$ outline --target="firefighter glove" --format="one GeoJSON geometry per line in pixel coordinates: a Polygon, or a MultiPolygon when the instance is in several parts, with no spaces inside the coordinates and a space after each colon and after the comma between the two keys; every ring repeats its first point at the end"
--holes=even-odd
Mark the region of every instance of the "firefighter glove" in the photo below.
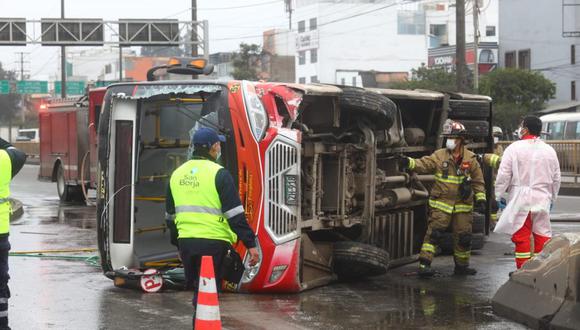
{"type": "Polygon", "coordinates": [[[467,200],[472,195],[472,191],[471,182],[468,178],[464,178],[462,182],[459,187],[459,192],[461,200],[467,200]]]}
{"type": "Polygon", "coordinates": [[[399,158],[399,169],[402,170],[407,169],[409,167],[410,161],[408,157],[405,157],[403,156],[399,158]]]}
{"type": "Polygon", "coordinates": [[[507,205],[507,203],[505,199],[506,198],[501,198],[497,200],[498,209],[501,210],[505,209],[507,205]]]}
{"type": "Polygon", "coordinates": [[[486,201],[482,200],[476,201],[474,211],[478,213],[484,214],[486,211],[486,201]]]}

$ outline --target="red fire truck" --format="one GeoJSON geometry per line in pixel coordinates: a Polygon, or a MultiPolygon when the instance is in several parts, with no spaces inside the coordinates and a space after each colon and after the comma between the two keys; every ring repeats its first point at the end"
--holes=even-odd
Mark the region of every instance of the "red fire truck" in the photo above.
{"type": "Polygon", "coordinates": [[[39,180],[56,182],[58,195],[62,201],[85,200],[87,189],[96,187],[96,167],[97,161],[96,132],[103,99],[106,89],[100,88],[88,91],[88,95],[79,98],[59,99],[49,100],[39,111],[40,147],[40,165],[39,180]]]}
{"type": "MultiPolygon", "coordinates": [[[[384,273],[388,267],[415,260],[425,232],[428,215],[427,199],[434,176],[417,175],[399,170],[396,156],[402,154],[417,157],[431,153],[442,145],[441,126],[446,119],[453,118],[464,123],[470,136],[470,148],[478,152],[491,150],[491,99],[483,96],[422,91],[408,91],[313,84],[309,85],[239,81],[189,81],[157,81],[122,83],[109,86],[105,95],[98,133],[98,157],[99,181],[97,192],[98,239],[103,272],[119,286],[149,267],[165,271],[177,263],[177,251],[169,242],[169,234],[164,226],[165,194],[169,178],[174,169],[187,160],[190,136],[200,127],[212,127],[228,137],[222,148],[222,165],[234,175],[249,223],[257,235],[261,261],[258,265],[247,268],[241,283],[229,289],[250,292],[296,292],[326,284],[338,278],[350,279],[384,273]]],[[[190,75],[208,72],[204,61],[174,60],[170,65],[157,69],[190,75]]],[[[482,243],[489,224],[488,215],[475,215],[473,246],[482,243]]],[[[246,251],[241,244],[237,248],[243,257],[246,251]]]]}

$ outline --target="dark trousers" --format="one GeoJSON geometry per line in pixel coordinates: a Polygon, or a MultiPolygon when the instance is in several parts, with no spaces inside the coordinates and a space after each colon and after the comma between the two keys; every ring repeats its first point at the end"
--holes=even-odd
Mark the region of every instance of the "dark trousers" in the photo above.
{"type": "Polygon", "coordinates": [[[197,303],[197,295],[201,261],[201,256],[213,256],[214,272],[216,279],[216,285],[219,292],[221,284],[221,267],[223,259],[226,254],[228,249],[231,245],[227,242],[221,240],[217,240],[196,238],[184,238],[178,240],[179,250],[183,265],[186,282],[186,289],[195,291],[192,301],[193,306],[195,311],[197,303]]]}
{"type": "Polygon", "coordinates": [[[0,329],[9,329],[8,324],[8,300],[10,297],[10,291],[8,285],[8,281],[10,277],[8,273],[9,268],[8,259],[9,252],[10,248],[10,244],[7,235],[3,236],[0,236],[0,329]]]}

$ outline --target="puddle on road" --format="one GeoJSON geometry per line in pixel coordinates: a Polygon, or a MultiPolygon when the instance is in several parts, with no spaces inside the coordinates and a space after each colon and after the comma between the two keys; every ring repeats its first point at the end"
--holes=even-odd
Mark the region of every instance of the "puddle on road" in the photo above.
{"type": "Polygon", "coordinates": [[[24,214],[21,219],[12,224],[17,226],[20,225],[33,224],[37,223],[43,225],[56,223],[78,228],[83,229],[92,229],[96,228],[96,207],[85,206],[84,204],[62,203],[57,199],[41,199],[39,200],[21,200],[24,204],[24,214]]]}

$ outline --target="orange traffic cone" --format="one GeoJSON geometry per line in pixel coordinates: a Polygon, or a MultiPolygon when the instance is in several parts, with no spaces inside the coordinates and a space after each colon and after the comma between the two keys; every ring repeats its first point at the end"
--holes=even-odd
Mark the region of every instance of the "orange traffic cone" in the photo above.
{"type": "Polygon", "coordinates": [[[221,323],[217,290],[216,282],[214,273],[213,260],[212,256],[203,256],[202,258],[199,283],[194,329],[199,330],[221,330],[221,323]]]}

